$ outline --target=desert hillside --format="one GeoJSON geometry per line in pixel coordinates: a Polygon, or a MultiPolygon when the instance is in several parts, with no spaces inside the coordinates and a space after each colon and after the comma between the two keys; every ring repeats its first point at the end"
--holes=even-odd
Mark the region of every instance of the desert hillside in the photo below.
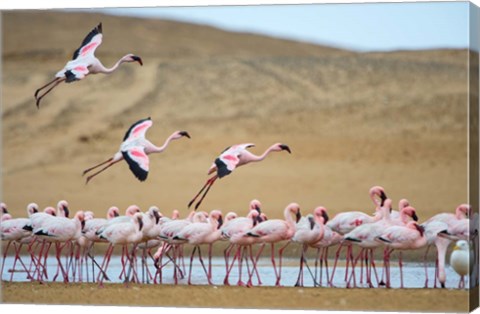
{"type": "Polygon", "coordinates": [[[226,147],[238,143],[256,143],[251,152],[258,154],[277,141],[290,145],[292,153],[274,153],[262,162],[237,169],[232,175],[217,181],[201,207],[204,211],[217,208],[245,213],[251,199],[258,197],[269,217],[281,217],[284,207],[291,201],[299,202],[305,214],[318,205],[325,205],[331,214],[347,210],[374,210],[367,192],[372,185],[382,185],[396,204],[400,198],[407,198],[417,210],[421,221],[438,212],[454,210],[457,205],[467,201],[467,50],[405,51],[386,53],[359,53],[315,45],[248,34],[232,33],[209,27],[175,22],[57,11],[2,12],[2,198],[14,216],[24,215],[28,202],[37,202],[41,208],[63,199],[69,200],[71,210],[91,210],[102,217],[111,204],[123,209],[133,203],[145,209],[155,204],[168,216],[175,207],[185,216],[188,211],[186,205],[207,178],[207,171],[215,157],[226,147]],[[159,145],[175,130],[187,130],[193,138],[174,141],[163,154],[150,156],[150,173],[147,182],[138,182],[124,162],[114,166],[85,185],[83,170],[110,157],[116,152],[127,129],[134,121],[150,116],[155,122],[147,134],[150,140],[159,145]],[[96,75],[79,82],[60,85],[42,101],[41,109],[37,110],[33,95],[36,89],[52,79],[70,57],[83,38],[99,21],[103,23],[104,42],[95,54],[108,67],[127,52],[142,56],[145,65],[125,64],[111,76],[96,75]]]}

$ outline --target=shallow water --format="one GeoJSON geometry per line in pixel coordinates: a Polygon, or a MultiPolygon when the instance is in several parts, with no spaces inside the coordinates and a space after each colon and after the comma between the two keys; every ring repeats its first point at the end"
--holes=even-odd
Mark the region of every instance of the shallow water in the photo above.
{"type": "MultiPolygon", "coordinates": [[[[403,263],[403,274],[404,288],[423,288],[425,281],[425,272],[423,264],[415,263],[403,263]]],[[[281,275],[281,285],[286,286],[294,286],[299,272],[299,259],[292,259],[284,258],[281,275]]],[[[13,273],[12,281],[30,281],[21,264],[17,263],[15,272],[11,271],[13,267],[13,255],[6,258],[2,280],[10,280],[13,273]]],[[[264,258],[258,261],[257,268],[263,286],[275,286],[275,274],[270,259],[264,258]]],[[[212,281],[214,285],[222,285],[226,272],[224,258],[212,258],[212,281]]],[[[110,280],[104,282],[124,282],[119,277],[122,271],[121,261],[119,257],[113,257],[107,271],[107,275],[110,280]]],[[[199,261],[195,258],[192,268],[192,284],[199,285],[208,284],[205,272],[199,261]]],[[[340,262],[341,266],[337,266],[333,283],[333,287],[346,287],[344,262],[340,262]]],[[[397,261],[392,259],[391,266],[391,288],[400,288],[400,274],[397,261]]],[[[309,287],[314,286],[313,278],[315,269],[313,260],[308,262],[309,268],[304,267],[304,286],[309,287]]],[[[446,288],[458,288],[459,277],[448,264],[446,268],[447,279],[446,288]]],[[[174,284],[173,275],[174,268],[172,263],[168,263],[163,269],[163,284],[174,284]]],[[[49,257],[47,264],[48,279],[44,281],[52,281],[57,269],[57,263],[55,257],[49,257]]],[[[140,281],[147,283],[153,283],[145,271],[142,271],[141,263],[139,258],[137,276],[140,281]]],[[[92,281],[92,264],[89,260],[88,272],[85,266],[82,271],[83,281],[92,281]]],[[[238,279],[238,267],[236,263],[230,274],[230,284],[235,285],[238,279]]],[[[179,279],[178,284],[187,284],[189,265],[189,258],[185,258],[185,278],[179,279]]],[[[428,286],[433,288],[434,270],[434,265],[428,265],[428,271],[429,281],[428,286]]],[[[357,266],[355,274],[358,287],[368,287],[363,277],[363,283],[360,282],[360,270],[357,266]]],[[[327,286],[325,268],[323,267],[322,281],[317,274],[317,285],[327,286]]],[[[155,275],[156,270],[151,259],[147,262],[151,276],[155,275]]],[[[244,282],[248,281],[247,268],[243,262],[242,276],[244,282]]],[[[28,256],[23,256],[22,258],[28,270],[30,261],[28,256]]],[[[381,266],[377,266],[377,273],[380,280],[383,271],[381,266]]],[[[104,256],[95,256],[96,263],[101,264],[104,256]]],[[[374,274],[372,274],[373,286],[378,287],[374,274]]],[[[331,275],[333,262],[329,260],[329,274],[331,275]]],[[[258,282],[256,275],[253,275],[253,284],[257,286],[258,282]]],[[[205,266],[208,267],[208,260],[204,258],[205,266]]],[[[96,277],[98,274],[98,268],[94,267],[96,277]]],[[[63,281],[61,274],[56,281],[63,281]]],[[[73,281],[71,273],[68,280],[73,281]]],[[[66,265],[64,257],[61,262],[66,265]]],[[[468,278],[465,284],[468,288],[468,278]]],[[[376,265],[381,265],[379,260],[376,265]]]]}

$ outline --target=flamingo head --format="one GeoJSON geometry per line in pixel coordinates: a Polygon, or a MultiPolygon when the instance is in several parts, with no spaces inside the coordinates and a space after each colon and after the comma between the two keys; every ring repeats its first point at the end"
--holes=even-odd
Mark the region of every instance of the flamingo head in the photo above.
{"type": "Polygon", "coordinates": [[[27,205],[27,212],[29,216],[33,214],[38,212],[39,211],[38,206],[36,203],[31,203],[27,205]]]}
{"type": "Polygon", "coordinates": [[[159,210],[159,208],[155,206],[151,206],[148,211],[149,216],[155,220],[155,224],[158,224],[159,220],[163,217],[160,213],[159,210]]]}
{"type": "Polygon", "coordinates": [[[188,132],[186,131],[177,131],[173,134],[172,139],[179,139],[183,137],[191,138],[188,132]]]}
{"type": "Polygon", "coordinates": [[[410,204],[408,200],[406,199],[401,199],[399,202],[399,210],[401,210],[406,207],[409,206],[410,206],[410,204]]]}
{"type": "Polygon", "coordinates": [[[327,223],[329,219],[326,208],[322,206],[318,206],[320,207],[315,208],[314,213],[315,217],[322,218],[323,220],[323,224],[325,224],[327,223]]]}
{"type": "Polygon", "coordinates": [[[143,62],[141,58],[138,56],[131,54],[129,54],[124,57],[125,62],[137,62],[142,66],[143,66],[143,62]]]}
{"type": "Polygon", "coordinates": [[[291,154],[291,150],[290,150],[289,146],[288,146],[284,144],[279,143],[275,145],[275,150],[278,151],[282,151],[284,150],[291,154]]]}
{"type": "Polygon", "coordinates": [[[56,216],[56,212],[55,208],[48,206],[50,207],[46,207],[44,210],[44,213],[48,214],[52,216],[56,216]]]}
{"type": "Polygon", "coordinates": [[[85,226],[85,212],[83,211],[79,211],[75,214],[74,219],[76,219],[80,222],[81,226],[81,230],[83,230],[85,226]]]}
{"type": "Polygon", "coordinates": [[[61,216],[68,218],[69,216],[69,206],[67,201],[65,200],[60,200],[57,205],[57,208],[61,216]]]}
{"type": "Polygon", "coordinates": [[[301,218],[300,206],[296,203],[292,203],[288,205],[288,207],[289,211],[295,214],[296,218],[296,223],[298,223],[301,218]]]}
{"type": "Polygon", "coordinates": [[[112,206],[112,208],[111,206],[107,212],[107,219],[111,219],[119,216],[119,211],[118,207],[114,206],[112,206]]]}
{"type": "Polygon", "coordinates": [[[465,218],[469,218],[471,215],[472,208],[471,207],[469,204],[462,204],[458,206],[456,210],[457,216],[464,216],[465,218]]]}
{"type": "Polygon", "coordinates": [[[6,214],[8,213],[7,206],[6,204],[2,202],[1,204],[0,202],[1,211],[2,209],[2,214],[6,214]]]}
{"type": "Polygon", "coordinates": [[[175,219],[174,220],[179,218],[180,214],[178,210],[176,209],[175,208],[172,212],[172,214],[171,219],[175,219]]]}
{"type": "Polygon", "coordinates": [[[130,216],[131,217],[135,215],[136,213],[140,213],[140,208],[136,205],[130,205],[126,210],[126,216],[130,216]]]}
{"type": "Polygon", "coordinates": [[[414,221],[418,221],[418,215],[417,217],[415,208],[411,207],[412,206],[408,206],[401,209],[401,212],[411,217],[414,221]]]}
{"type": "Polygon", "coordinates": [[[250,206],[249,210],[252,211],[257,211],[260,215],[261,211],[261,204],[259,200],[255,199],[250,202],[250,206]]]}
{"type": "Polygon", "coordinates": [[[217,220],[217,229],[219,229],[223,224],[223,219],[222,214],[220,210],[212,210],[209,215],[209,218],[215,220],[217,220]]]}
{"type": "Polygon", "coordinates": [[[227,222],[232,220],[238,217],[238,215],[234,212],[228,212],[225,217],[224,222],[227,222]]]}
{"type": "Polygon", "coordinates": [[[385,200],[387,200],[387,196],[386,195],[383,187],[379,186],[373,186],[369,191],[370,196],[372,200],[377,206],[381,207],[385,206],[384,205],[385,200]],[[380,203],[376,198],[374,197],[379,197],[380,199],[380,203]]]}

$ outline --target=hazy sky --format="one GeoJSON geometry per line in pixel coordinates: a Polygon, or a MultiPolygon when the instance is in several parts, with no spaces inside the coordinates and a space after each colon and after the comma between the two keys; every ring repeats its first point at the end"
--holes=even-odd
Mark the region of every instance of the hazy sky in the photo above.
{"type": "Polygon", "coordinates": [[[186,7],[102,9],[103,12],[128,15],[165,18],[201,24],[206,24],[232,31],[261,33],[272,36],[312,42],[362,51],[408,49],[457,48],[467,48],[468,44],[469,2],[430,2],[426,3],[381,3],[353,4],[321,4],[234,6],[186,7]]]}

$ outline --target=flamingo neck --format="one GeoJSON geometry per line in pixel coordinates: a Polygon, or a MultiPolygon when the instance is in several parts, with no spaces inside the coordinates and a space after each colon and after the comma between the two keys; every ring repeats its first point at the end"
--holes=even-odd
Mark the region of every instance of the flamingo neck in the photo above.
{"type": "Polygon", "coordinates": [[[168,137],[165,141],[163,145],[159,147],[154,145],[155,144],[151,144],[151,146],[149,150],[150,153],[159,153],[164,151],[172,140],[173,140],[176,134],[177,133],[174,133],[168,137]]]}
{"type": "Polygon", "coordinates": [[[122,63],[126,62],[126,56],[125,56],[120,59],[110,68],[106,68],[105,66],[101,65],[101,67],[100,72],[105,74],[109,74],[117,70],[117,69],[122,63]]]}
{"type": "Polygon", "coordinates": [[[265,159],[270,152],[274,151],[274,149],[276,146],[277,145],[272,145],[266,150],[265,151],[263,154],[259,155],[253,155],[252,153],[252,157],[251,161],[254,162],[261,161],[265,159]]]}

